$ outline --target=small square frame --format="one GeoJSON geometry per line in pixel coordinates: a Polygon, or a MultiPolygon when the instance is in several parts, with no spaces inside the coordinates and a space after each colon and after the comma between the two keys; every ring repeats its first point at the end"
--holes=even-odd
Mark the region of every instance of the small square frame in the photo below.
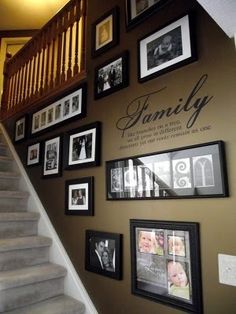
{"type": "Polygon", "coordinates": [[[41,162],[41,143],[39,142],[38,142],[28,145],[27,150],[27,158],[26,165],[29,167],[39,165],[41,162]]]}
{"type": "Polygon", "coordinates": [[[17,119],[15,123],[14,138],[14,142],[20,142],[25,140],[26,138],[28,123],[28,115],[24,115],[17,119]]]}
{"type": "Polygon", "coordinates": [[[140,220],[130,219],[130,225],[131,247],[131,273],[132,293],[139,296],[147,298],[151,300],[169,305],[191,313],[202,313],[203,308],[202,297],[201,263],[200,254],[199,223],[191,222],[161,221],[147,220],[140,220]]]}
{"type": "Polygon", "coordinates": [[[122,235],[117,233],[104,232],[91,230],[86,230],[86,240],[85,265],[85,269],[92,272],[105,276],[118,280],[122,280],[122,235]],[[98,257],[99,253],[102,254],[102,258],[98,257]]]}
{"type": "Polygon", "coordinates": [[[57,177],[62,175],[62,137],[63,136],[59,135],[53,137],[46,140],[45,139],[44,145],[43,156],[44,156],[43,160],[42,177],[44,178],[48,178],[57,177]]]}
{"type": "Polygon", "coordinates": [[[91,52],[93,57],[97,56],[118,44],[119,40],[119,7],[114,7],[114,8],[107,12],[92,24],[92,46],[91,44],[92,49],[91,52]]]}
{"type": "Polygon", "coordinates": [[[70,180],[65,181],[65,215],[70,215],[93,216],[94,212],[94,177],[86,177],[70,180]]]}

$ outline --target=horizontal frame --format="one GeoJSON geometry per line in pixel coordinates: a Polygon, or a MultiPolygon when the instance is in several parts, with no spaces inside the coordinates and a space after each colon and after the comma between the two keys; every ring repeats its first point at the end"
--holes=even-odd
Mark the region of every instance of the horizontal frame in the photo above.
{"type": "Polygon", "coordinates": [[[203,313],[202,294],[201,265],[199,231],[199,224],[194,222],[157,221],[147,220],[140,220],[130,219],[130,226],[131,248],[131,273],[132,293],[139,296],[147,298],[153,301],[160,302],[178,308],[187,312],[196,313],[203,313]]]}
{"type": "Polygon", "coordinates": [[[91,48],[91,53],[92,57],[98,56],[113,47],[119,43],[119,7],[116,6],[109,11],[107,12],[98,19],[92,24],[92,28],[91,30],[92,34],[91,39],[92,39],[91,48]]]}
{"type": "Polygon", "coordinates": [[[26,138],[28,127],[28,115],[25,115],[18,118],[15,123],[14,136],[14,141],[15,143],[24,141],[26,138]]]}
{"type": "Polygon", "coordinates": [[[101,122],[95,122],[88,125],[78,128],[66,133],[65,138],[65,158],[64,163],[65,169],[71,169],[96,166],[100,165],[101,153],[101,122]]]}
{"type": "Polygon", "coordinates": [[[55,128],[62,124],[75,119],[80,119],[86,116],[86,109],[87,87],[86,83],[83,83],[68,92],[54,102],[49,105],[45,106],[41,109],[32,114],[31,119],[31,136],[34,136],[46,131],[49,129],[55,128]]]}
{"type": "Polygon", "coordinates": [[[228,187],[224,145],[223,141],[212,142],[169,150],[156,153],[135,156],[127,158],[108,161],[106,163],[106,174],[107,200],[160,199],[194,198],[215,197],[228,197],[228,187]]]}
{"type": "Polygon", "coordinates": [[[129,82],[129,56],[128,51],[124,51],[123,53],[96,67],[95,72],[94,90],[94,94],[95,100],[105,96],[110,95],[110,94],[128,86],[129,82]]]}
{"type": "Polygon", "coordinates": [[[94,213],[94,177],[86,177],[70,180],[65,181],[65,215],[71,215],[92,216],[94,213]]]}
{"type": "Polygon", "coordinates": [[[85,265],[85,269],[92,272],[105,276],[118,280],[122,280],[122,235],[115,233],[105,232],[90,230],[86,230],[86,240],[85,265]]]}
{"type": "Polygon", "coordinates": [[[44,156],[43,160],[42,177],[44,178],[48,178],[57,177],[62,175],[62,155],[63,157],[62,151],[62,147],[63,147],[62,143],[63,137],[60,135],[58,135],[45,140],[44,145],[43,156],[44,156]]]}
{"type": "Polygon", "coordinates": [[[126,27],[127,31],[133,28],[158,11],[171,1],[171,0],[144,0],[139,1],[135,0],[126,0],[126,27]]]}
{"type": "Polygon", "coordinates": [[[29,167],[39,165],[41,162],[41,156],[42,158],[41,149],[41,143],[39,142],[38,142],[28,145],[27,150],[27,156],[26,165],[29,167]]]}
{"type": "Polygon", "coordinates": [[[197,59],[195,44],[195,37],[193,33],[193,14],[188,14],[162,28],[155,31],[147,35],[138,41],[138,79],[140,83],[156,77],[194,61],[197,59]]]}

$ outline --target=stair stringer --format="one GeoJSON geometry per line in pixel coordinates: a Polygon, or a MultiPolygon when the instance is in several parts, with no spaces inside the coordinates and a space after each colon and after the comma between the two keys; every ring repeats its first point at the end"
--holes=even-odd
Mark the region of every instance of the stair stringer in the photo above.
{"type": "Polygon", "coordinates": [[[44,236],[50,237],[52,240],[52,244],[50,248],[49,257],[51,262],[64,266],[67,270],[67,274],[65,278],[64,285],[64,293],[84,303],[85,307],[85,314],[98,314],[98,313],[86,290],[73,265],[49,218],[46,211],[37,194],[28,176],[16,151],[7,132],[1,122],[0,125],[0,129],[3,135],[5,142],[9,149],[18,169],[17,170],[21,176],[19,184],[19,188],[23,191],[29,192],[28,211],[38,212],[40,215],[38,226],[38,234],[44,236]]]}

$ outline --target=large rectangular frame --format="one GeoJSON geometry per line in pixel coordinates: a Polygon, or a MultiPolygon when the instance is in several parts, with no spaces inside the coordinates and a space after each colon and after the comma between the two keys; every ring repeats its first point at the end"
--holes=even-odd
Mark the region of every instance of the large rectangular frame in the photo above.
{"type": "Polygon", "coordinates": [[[228,189],[226,165],[225,160],[224,141],[215,141],[212,142],[154,153],[109,161],[106,162],[106,176],[107,200],[158,199],[194,198],[213,197],[224,197],[228,196],[228,189]]]}
{"type": "Polygon", "coordinates": [[[194,222],[156,221],[130,219],[130,225],[131,247],[131,273],[132,293],[149,299],[153,301],[159,302],[193,313],[202,313],[202,291],[200,251],[199,230],[199,224],[194,222]]]}

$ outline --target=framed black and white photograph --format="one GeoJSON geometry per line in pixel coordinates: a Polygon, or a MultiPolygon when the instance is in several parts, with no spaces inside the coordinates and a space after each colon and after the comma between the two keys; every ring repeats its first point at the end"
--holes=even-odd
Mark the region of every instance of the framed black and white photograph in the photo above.
{"type": "Polygon", "coordinates": [[[19,142],[22,141],[26,139],[27,125],[28,116],[26,115],[23,116],[16,120],[15,125],[14,140],[15,142],[19,142]]]}
{"type": "Polygon", "coordinates": [[[60,136],[56,136],[45,141],[44,145],[44,149],[43,172],[43,178],[47,178],[59,176],[61,175],[62,165],[62,137],[60,136]]]}
{"type": "Polygon", "coordinates": [[[93,166],[97,166],[100,164],[101,144],[101,122],[94,122],[94,123],[75,129],[66,134],[65,141],[65,151],[66,155],[65,162],[65,168],[70,169],[86,167],[93,166]]]}
{"type": "Polygon", "coordinates": [[[106,163],[106,174],[107,200],[158,199],[195,198],[214,197],[228,197],[228,186],[224,147],[224,141],[215,141],[212,142],[164,151],[160,152],[108,161],[106,163]]]}
{"type": "Polygon", "coordinates": [[[92,216],[94,213],[94,177],[83,177],[85,178],[80,178],[71,180],[67,180],[65,183],[65,214],[69,215],[73,215],[92,216]]]}
{"type": "Polygon", "coordinates": [[[86,230],[86,241],[85,264],[85,269],[92,272],[119,280],[122,278],[122,235],[117,233],[104,232],[91,230],[86,230]]]}
{"type": "Polygon", "coordinates": [[[95,57],[113,47],[118,44],[119,40],[119,9],[118,7],[114,7],[114,8],[107,12],[92,24],[92,46],[91,44],[92,50],[92,56],[95,57]]]}
{"type": "Polygon", "coordinates": [[[41,146],[40,142],[39,142],[32,144],[28,146],[27,151],[27,163],[26,161],[27,166],[32,166],[40,164],[41,160],[41,151],[40,146],[41,146]]]}
{"type": "Polygon", "coordinates": [[[196,60],[196,51],[194,41],[192,22],[192,15],[186,15],[166,26],[151,33],[138,41],[138,72],[139,70],[138,78],[139,82],[143,82],[158,76],[169,71],[177,68],[196,60]]]}
{"type": "Polygon", "coordinates": [[[129,55],[127,50],[121,54],[97,67],[95,71],[94,94],[96,99],[106,96],[112,93],[128,86],[129,82],[129,78],[128,59],[129,55]]]}
{"type": "Polygon", "coordinates": [[[199,224],[194,222],[159,221],[149,220],[140,220],[130,219],[131,248],[131,269],[132,293],[139,296],[147,298],[153,301],[160,302],[178,308],[187,312],[196,313],[202,313],[202,296],[201,273],[200,243],[199,238],[199,224]]]}
{"type": "Polygon", "coordinates": [[[142,22],[153,14],[155,13],[162,8],[172,0],[126,0],[126,26],[127,30],[131,29],[135,26],[142,22]]]}
{"type": "Polygon", "coordinates": [[[38,135],[39,132],[44,132],[53,127],[57,127],[58,124],[66,123],[69,120],[78,119],[82,118],[86,116],[86,93],[87,88],[85,83],[78,86],[58,99],[56,101],[32,114],[31,119],[31,135],[38,135]]]}

